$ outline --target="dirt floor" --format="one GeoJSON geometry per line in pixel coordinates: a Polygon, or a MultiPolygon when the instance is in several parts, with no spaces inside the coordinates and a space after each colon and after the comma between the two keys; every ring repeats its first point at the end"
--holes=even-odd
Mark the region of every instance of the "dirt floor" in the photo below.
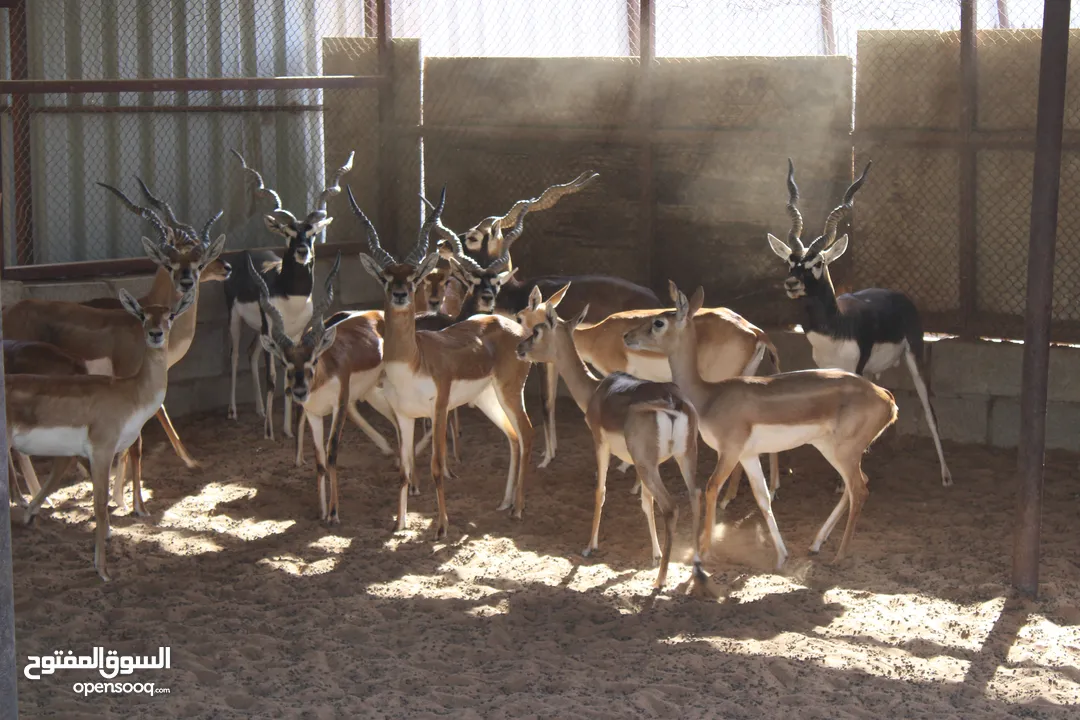
{"type": "MultiPolygon", "coordinates": [[[[171,647],[171,670],[139,671],[128,678],[169,688],[169,695],[78,697],[72,684],[101,679],[96,671],[68,670],[34,681],[19,677],[20,708],[24,717],[102,718],[617,717],[829,718],[1064,717],[1080,699],[1080,456],[1053,452],[1047,464],[1041,599],[1023,602],[1009,592],[1014,452],[951,444],[946,449],[956,486],[943,490],[931,441],[886,436],[865,459],[872,490],[847,562],[830,566],[843,525],[817,558],[806,549],[835,502],[835,474],[812,449],[782,455],[785,476],[774,511],[792,555],[782,573],[773,570],[773,549],[747,487],[720,518],[708,571],[724,599],[709,602],[685,594],[690,529],[685,491],[672,465],[664,474],[682,507],[676,555],[665,591],[655,599],[647,528],[629,477],[612,471],[598,557],[582,559],[593,510],[594,456],[580,414],[565,401],[560,411],[560,451],[550,468],[530,471],[525,520],[515,521],[495,509],[502,496],[508,453],[504,441],[476,411],[465,410],[460,480],[448,484],[450,542],[433,543],[429,529],[436,505],[424,453],[421,496],[412,499],[408,533],[392,534],[398,483],[395,468],[349,425],[342,449],[342,525],[329,529],[319,522],[312,464],[296,469],[284,444],[265,442],[251,408],[241,409],[241,423],[225,421],[224,412],[179,422],[178,431],[207,469],[189,472],[175,457],[156,426],[149,432],[145,472],[150,519],[116,516],[108,553],[114,581],[104,586],[91,567],[91,497],[86,481],[61,490],[33,527],[14,527],[14,561],[19,667],[28,657],[67,649],[83,655],[96,646],[142,656],[171,647]]],[[[703,451],[699,482],[706,480],[715,455],[703,451]]]]}

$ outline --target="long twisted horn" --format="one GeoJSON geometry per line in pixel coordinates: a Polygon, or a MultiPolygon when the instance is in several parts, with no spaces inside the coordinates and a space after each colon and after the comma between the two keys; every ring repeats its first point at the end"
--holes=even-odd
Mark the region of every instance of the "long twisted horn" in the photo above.
{"type": "Polygon", "coordinates": [[[277,345],[283,350],[293,347],[294,343],[284,332],[284,324],[281,314],[269,300],[269,291],[260,273],[258,273],[254,266],[249,253],[247,259],[248,271],[259,289],[259,304],[268,319],[271,336],[277,345]]]}
{"type": "Polygon", "coordinates": [[[852,183],[844,194],[842,203],[831,211],[826,220],[823,236],[824,240],[824,247],[829,247],[835,239],[839,222],[848,214],[853,206],[853,199],[856,192],[862,187],[873,161],[868,161],[863,173],[852,183]]]}
{"type": "Polygon", "coordinates": [[[506,215],[502,216],[496,223],[497,227],[501,229],[516,225],[520,214],[525,207],[529,207],[533,212],[547,209],[553,206],[565,195],[576,193],[590,184],[600,174],[590,171],[581,174],[572,181],[564,184],[556,184],[549,187],[537,198],[517,201],[506,215]]]}
{"type": "Polygon", "coordinates": [[[118,197],[127,209],[131,212],[142,217],[151,223],[156,229],[160,237],[160,241],[162,245],[170,245],[169,236],[165,225],[160,217],[151,209],[147,207],[137,205],[121,191],[117,188],[98,181],[98,185],[108,190],[118,197]]]}
{"type": "Polygon", "coordinates": [[[188,224],[179,222],[176,217],[170,205],[165,201],[154,196],[150,189],[140,177],[135,176],[143,194],[146,198],[150,205],[165,213],[166,221],[170,227],[181,232],[187,236],[193,241],[197,241],[198,237],[194,227],[188,224]]]}
{"type": "Polygon", "coordinates": [[[253,175],[258,184],[254,191],[257,196],[268,197],[274,201],[275,205],[271,212],[285,216],[292,222],[297,222],[297,218],[292,213],[287,210],[283,209],[280,197],[277,192],[272,189],[265,186],[263,179],[260,173],[248,165],[242,155],[234,149],[230,149],[230,152],[238,158],[241,163],[242,168],[253,175]]]}
{"type": "Polygon", "coordinates": [[[204,247],[204,248],[210,245],[210,237],[209,237],[212,226],[222,217],[224,211],[220,210],[205,223],[199,237],[204,247]]]}
{"type": "Polygon", "coordinates": [[[453,254],[454,258],[465,271],[474,275],[479,276],[484,273],[484,268],[480,265],[472,258],[465,254],[464,248],[459,237],[455,234],[451,233],[447,238],[450,242],[453,249],[453,254]]]}
{"type": "Polygon", "coordinates": [[[799,198],[798,189],[794,179],[794,168],[792,160],[788,158],[789,170],[787,178],[787,185],[789,193],[789,201],[786,207],[789,216],[792,222],[792,226],[788,234],[789,244],[797,244],[800,249],[804,249],[801,241],[801,237],[803,228],[803,219],[801,214],[797,207],[797,203],[799,198]]]}
{"type": "Polygon", "coordinates": [[[340,269],[341,261],[341,252],[339,251],[324,284],[324,298],[315,308],[312,315],[312,323],[310,329],[303,335],[303,342],[313,348],[318,347],[325,333],[324,318],[326,312],[332,304],[334,295],[333,290],[333,282],[340,269]]]}
{"type": "Polygon", "coordinates": [[[355,151],[351,151],[344,165],[338,168],[331,177],[331,181],[318,197],[316,205],[318,209],[325,210],[329,199],[334,196],[338,195],[341,191],[340,181],[342,177],[352,169],[355,151]]]}
{"type": "Polygon", "coordinates": [[[510,248],[515,241],[519,238],[523,231],[523,225],[525,216],[533,209],[530,205],[526,205],[518,215],[517,221],[508,233],[504,234],[504,245],[503,254],[508,256],[510,248]]]}
{"type": "Polygon", "coordinates": [[[427,256],[428,244],[429,235],[433,227],[440,222],[441,214],[445,206],[446,192],[445,185],[442,189],[438,205],[430,211],[423,225],[420,230],[417,243],[404,261],[405,264],[416,266],[427,256]]]}
{"type": "Polygon", "coordinates": [[[366,229],[368,246],[371,255],[379,265],[381,269],[396,264],[396,259],[381,247],[376,230],[371,222],[358,206],[356,202],[350,186],[346,184],[346,190],[351,209],[364,225],[366,229]]]}

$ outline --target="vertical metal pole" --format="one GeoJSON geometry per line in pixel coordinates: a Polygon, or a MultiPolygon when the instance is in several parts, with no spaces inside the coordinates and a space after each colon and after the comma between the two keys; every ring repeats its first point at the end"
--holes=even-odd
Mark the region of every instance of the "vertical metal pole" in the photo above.
{"type": "MultiPolygon", "coordinates": [[[[6,398],[4,384],[0,381],[0,437],[4,437],[0,459],[0,541],[0,720],[17,720],[17,667],[15,647],[13,585],[8,478],[8,453],[6,425],[6,398]]],[[[0,379],[4,376],[3,356],[0,354],[0,379]]],[[[0,339],[2,339],[2,326],[0,326],[0,339]]]]}
{"type": "Polygon", "coordinates": [[[977,253],[976,230],[977,200],[977,152],[971,137],[977,125],[977,67],[976,0],[961,0],[960,61],[961,86],[959,170],[959,264],[959,329],[963,335],[969,334],[977,311],[977,253]]]}
{"type": "Polygon", "coordinates": [[[837,45],[833,14],[833,0],[820,0],[820,11],[822,30],[825,50],[825,54],[831,56],[837,54],[837,45]]]}
{"type": "Polygon", "coordinates": [[[655,59],[655,0],[640,0],[639,25],[640,70],[638,86],[638,127],[640,134],[639,179],[639,194],[641,238],[642,248],[647,248],[650,255],[649,279],[652,287],[661,288],[664,279],[661,275],[664,269],[654,231],[655,225],[654,151],[652,133],[653,124],[652,109],[653,105],[652,72],[655,59]]]}
{"type": "Polygon", "coordinates": [[[379,87],[378,100],[379,142],[377,160],[378,165],[379,229],[382,237],[390,238],[399,251],[411,244],[398,233],[398,165],[396,151],[397,142],[394,111],[395,95],[392,32],[392,0],[376,0],[377,43],[379,74],[386,79],[379,87]]]}
{"type": "Polygon", "coordinates": [[[998,27],[1002,29],[1010,29],[1011,25],[1008,13],[1008,9],[1007,0],[997,0],[997,9],[998,27]]]}
{"type": "MultiPolygon", "coordinates": [[[[13,265],[34,264],[34,245],[30,111],[31,96],[14,94],[12,98],[12,120],[13,196],[10,200],[15,220],[15,232],[16,250],[13,265]]],[[[28,21],[26,0],[17,0],[9,11],[9,24],[11,63],[11,79],[24,80],[29,78],[28,21]]]]}
{"type": "Polygon", "coordinates": [[[631,56],[641,56],[640,26],[641,0],[626,0],[627,22],[628,54],[631,56]]]}
{"type": "Polygon", "coordinates": [[[1013,586],[1031,598],[1037,595],[1038,585],[1049,353],[1049,337],[1053,292],[1053,278],[1061,161],[1071,0],[1045,0],[1040,64],[1027,283],[1027,298],[1020,410],[1021,422],[1018,453],[1018,473],[1019,485],[1012,579],[1013,586]]]}

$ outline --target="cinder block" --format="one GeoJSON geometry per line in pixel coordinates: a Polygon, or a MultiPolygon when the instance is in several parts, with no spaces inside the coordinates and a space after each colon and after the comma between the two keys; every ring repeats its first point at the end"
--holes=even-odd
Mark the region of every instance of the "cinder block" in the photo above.
{"type": "Polygon", "coordinates": [[[1022,345],[1006,342],[979,341],[975,342],[952,339],[945,339],[934,344],[932,369],[932,386],[935,392],[945,395],[978,395],[1014,397],[1019,395],[1022,359],[1022,345]]]}
{"type": "MultiPolygon", "coordinates": [[[[983,396],[947,396],[937,395],[930,398],[936,415],[939,431],[943,439],[969,443],[986,443],[989,431],[989,418],[990,398],[983,396]]],[[[897,423],[899,432],[903,434],[912,434],[924,437],[931,437],[923,408],[916,393],[912,391],[894,393],[899,410],[897,423]]]]}
{"type": "MultiPolygon", "coordinates": [[[[357,255],[343,255],[341,268],[336,289],[340,303],[345,306],[381,307],[383,302],[383,290],[376,281],[363,267],[357,255]]],[[[325,277],[325,273],[329,271],[331,259],[326,265],[319,277],[325,277]]]]}
{"type": "Polygon", "coordinates": [[[198,378],[210,378],[225,375],[229,369],[226,324],[220,322],[199,322],[196,327],[196,332],[192,343],[184,358],[170,369],[170,381],[179,381],[198,378]]]}
{"type": "MultiPolygon", "coordinates": [[[[1047,407],[1046,426],[1046,447],[1054,449],[1080,450],[1080,403],[1064,402],[1049,402],[1047,407]]],[[[1019,400],[1015,398],[1000,398],[993,398],[990,416],[990,444],[999,447],[1017,447],[1020,424],[1020,413],[1019,400]]]]}
{"type": "Polygon", "coordinates": [[[781,369],[786,372],[795,370],[810,369],[815,368],[811,352],[812,348],[804,334],[791,331],[778,330],[769,332],[769,338],[777,348],[781,369]]]}
{"type": "Polygon", "coordinates": [[[37,283],[25,285],[26,297],[34,299],[78,302],[111,295],[111,290],[107,282],[100,281],[88,281],[57,283],[37,283]]]}
{"type": "Polygon", "coordinates": [[[149,293],[154,281],[154,275],[140,275],[117,278],[111,278],[104,281],[109,289],[107,294],[113,297],[118,297],[120,289],[125,289],[132,295],[137,298],[143,298],[149,293]]]}
{"type": "Polygon", "coordinates": [[[1051,347],[1050,351],[1049,382],[1048,400],[1074,403],[1080,402],[1080,348],[1072,347],[1051,347]]]}
{"type": "Polygon", "coordinates": [[[2,281],[0,284],[0,308],[10,307],[23,299],[27,296],[24,283],[16,281],[2,281]]]}

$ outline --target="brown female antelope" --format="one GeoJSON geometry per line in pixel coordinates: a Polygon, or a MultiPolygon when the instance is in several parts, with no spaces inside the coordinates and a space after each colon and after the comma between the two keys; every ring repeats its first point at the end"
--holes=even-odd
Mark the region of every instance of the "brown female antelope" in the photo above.
{"type": "MultiPolygon", "coordinates": [[[[109,533],[108,499],[109,469],[114,456],[130,447],[139,436],[144,423],[157,412],[166,395],[168,374],[168,336],[175,320],[194,304],[194,290],[190,290],[173,306],[150,305],[144,308],[127,291],[121,290],[120,297],[127,311],[139,321],[146,348],[143,361],[131,377],[12,375],[5,377],[7,400],[7,445],[22,454],[58,457],[85,457],[90,463],[96,526],[94,565],[103,580],[110,580],[106,566],[105,541],[109,533]]],[[[54,471],[26,510],[25,523],[30,524],[60,475],[54,471]]]]}
{"type": "Polygon", "coordinates": [[[704,301],[700,287],[691,300],[669,283],[676,310],[665,311],[628,332],[624,338],[628,347],[667,354],[673,378],[698,410],[702,439],[718,453],[718,463],[707,485],[703,554],[711,547],[717,493],[738,463],[743,466],[776,548],[778,570],[789,556],[772,513],[771,501],[758,456],[792,449],[807,444],[813,445],[840,474],[846,492],[820,530],[809,551],[817,554],[848,505],[848,520],[836,559],[844,558],[868,491],[868,480],[861,467],[862,456],[877,437],[896,420],[897,408],[892,394],[860,376],[843,371],[813,370],[784,373],[766,377],[735,377],[714,384],[704,381],[698,368],[698,328],[692,319],[704,301]]]}
{"type": "Polygon", "coordinates": [[[524,478],[532,440],[532,427],[524,407],[523,390],[531,365],[518,359],[515,348],[524,335],[519,325],[501,316],[468,319],[439,331],[417,331],[414,309],[415,290],[440,259],[438,252],[428,253],[428,239],[432,228],[438,221],[445,203],[445,187],[438,203],[421,228],[417,242],[403,262],[399,262],[381,247],[375,230],[348,190],[351,208],[365,226],[371,255],[359,255],[365,269],[383,285],[385,294],[383,363],[385,395],[394,413],[398,429],[402,482],[399,498],[398,531],[406,527],[408,493],[414,473],[414,421],[418,418],[433,417],[433,448],[431,464],[439,510],[435,537],[444,537],[448,526],[443,481],[447,472],[446,457],[447,411],[467,403],[479,408],[507,437],[511,455],[506,488],[500,509],[513,507],[512,516],[520,519],[524,509],[524,478]]]}
{"type": "MultiPolygon", "coordinates": [[[[666,577],[678,511],[659,474],[659,465],[672,457],[676,459],[690,495],[694,539],[700,538],[700,491],[696,485],[698,417],[694,407],[675,384],[644,381],[616,371],[600,382],[590,376],[575,348],[573,332],[589,311],[586,306],[572,321],[560,320],[555,309],[565,292],[566,286],[547,304],[544,320],[534,325],[530,336],[518,344],[518,357],[531,362],[554,363],[586,419],[594,440],[597,466],[597,481],[592,529],[589,544],[581,554],[588,556],[598,549],[598,536],[602,510],[605,501],[608,465],[612,454],[635,467],[642,486],[641,503],[647,519],[652,543],[654,563],[660,565],[655,587],[662,588],[666,577]],[[665,520],[665,540],[662,550],[658,541],[653,506],[654,498],[665,520]]],[[[695,577],[700,576],[700,556],[695,548],[694,559],[695,577]]]]}
{"type": "MultiPolygon", "coordinates": [[[[752,375],[756,373],[766,352],[779,372],[779,361],[776,349],[764,332],[737,314],[725,308],[704,308],[695,314],[694,323],[701,337],[697,359],[699,371],[708,382],[715,382],[739,375],[752,375]]],[[[626,332],[641,324],[643,320],[661,314],[665,310],[632,310],[613,314],[592,325],[581,325],[574,330],[573,337],[577,351],[583,360],[604,375],[623,372],[638,378],[655,382],[669,382],[672,378],[667,358],[661,354],[628,348],[622,339],[626,332]]],[[[561,289],[544,302],[539,291],[534,290],[527,308],[516,316],[526,331],[545,319],[547,308],[553,302],[564,302],[561,289]]],[[[736,467],[735,475],[720,503],[720,508],[725,508],[737,494],[741,473],[736,467]]],[[[779,485],[778,457],[773,453],[770,457],[770,487],[774,498],[779,485]]],[[[554,388],[549,388],[548,407],[553,409],[555,402],[554,388]]],[[[631,493],[638,491],[641,483],[635,483],[631,493]]],[[[620,471],[625,472],[628,466],[624,464],[620,471]]]]}

